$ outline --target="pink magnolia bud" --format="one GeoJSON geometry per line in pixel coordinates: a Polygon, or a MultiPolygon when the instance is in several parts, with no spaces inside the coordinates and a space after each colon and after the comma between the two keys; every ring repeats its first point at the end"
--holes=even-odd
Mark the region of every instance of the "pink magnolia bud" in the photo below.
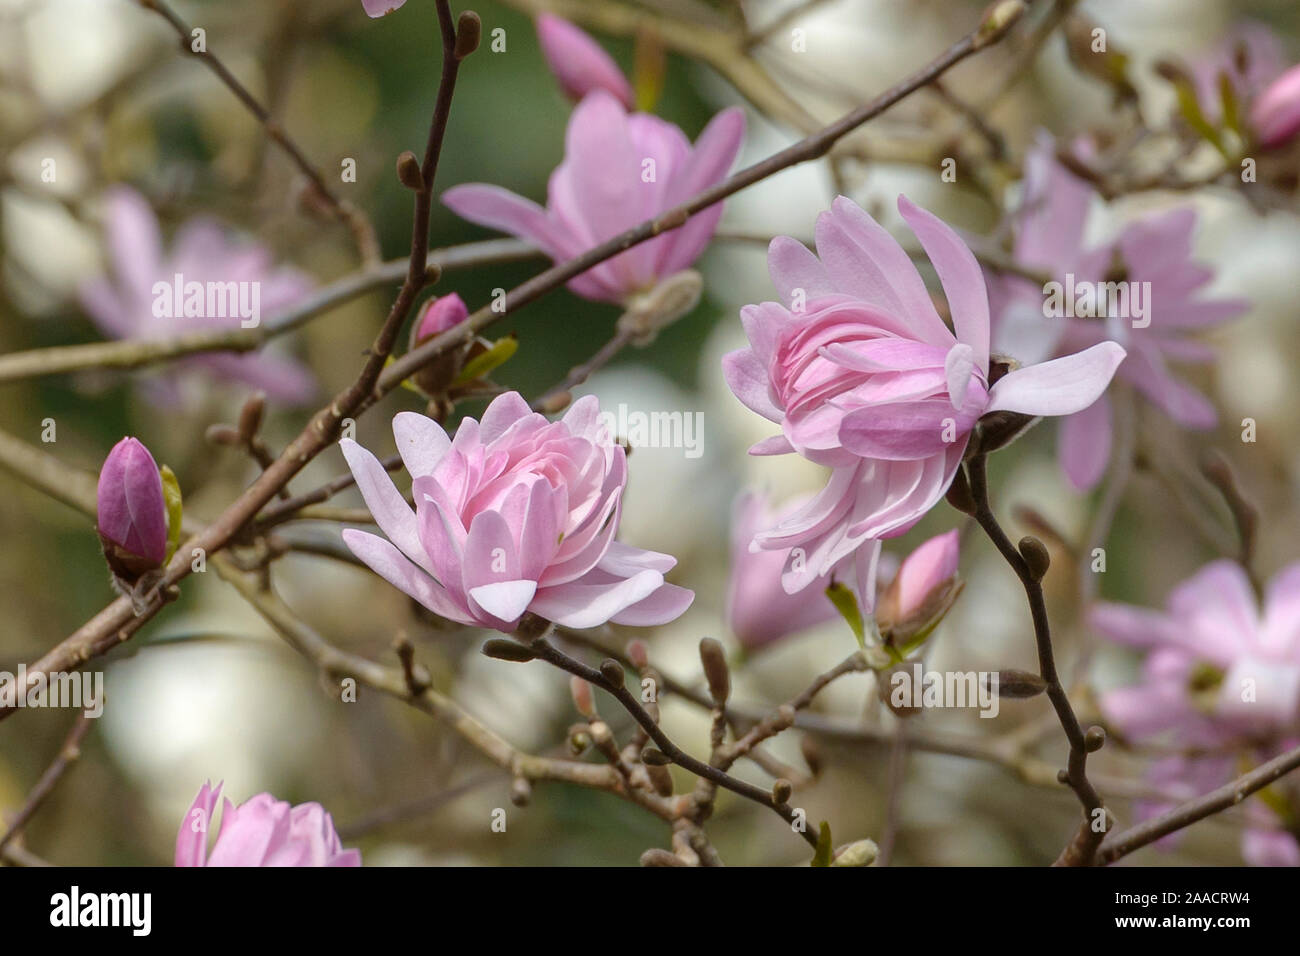
{"type": "Polygon", "coordinates": [[[1300,132],[1300,64],[1285,72],[1268,86],[1256,101],[1251,110],[1251,122],[1261,146],[1268,148],[1280,146],[1300,132]]]}
{"type": "Polygon", "coordinates": [[[543,55],[565,94],[575,101],[580,101],[593,90],[602,89],[612,94],[629,110],[633,109],[634,101],[632,90],[626,78],[610,56],[587,33],[565,20],[546,13],[539,15],[537,26],[539,41],[543,55]]]}
{"type": "Polygon", "coordinates": [[[159,469],[153,457],[145,446],[134,437],[126,437],[117,443],[109,453],[100,472],[97,497],[98,504],[97,527],[110,567],[120,578],[131,582],[145,572],[160,567],[166,558],[168,535],[167,511],[159,469]]]}
{"type": "Polygon", "coordinates": [[[903,620],[911,617],[925,605],[927,597],[956,575],[959,556],[958,532],[954,530],[927,540],[904,559],[890,588],[891,602],[895,620],[903,620]]]}
{"type": "Polygon", "coordinates": [[[363,7],[367,15],[372,18],[379,18],[395,11],[404,5],[407,0],[362,0],[363,7]]]}
{"type": "Polygon", "coordinates": [[[415,325],[411,343],[412,347],[457,325],[465,320],[469,313],[466,305],[456,292],[429,300],[424,307],[415,325]]]}
{"type": "Polygon", "coordinates": [[[289,803],[277,800],[268,793],[258,794],[237,808],[227,799],[224,803],[219,834],[209,853],[208,840],[221,787],[204,784],[181,825],[176,842],[175,863],[176,867],[348,867],[361,865],[360,853],[357,849],[344,850],[330,814],[319,804],[313,802],[291,807],[289,803]]]}

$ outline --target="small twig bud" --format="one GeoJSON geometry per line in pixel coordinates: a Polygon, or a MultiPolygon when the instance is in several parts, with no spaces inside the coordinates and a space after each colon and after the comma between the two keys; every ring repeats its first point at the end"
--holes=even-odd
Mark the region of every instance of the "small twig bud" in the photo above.
{"type": "Polygon", "coordinates": [[[641,755],[642,762],[648,766],[666,766],[672,763],[672,759],[657,748],[647,747],[642,750],[641,755]]]}
{"type": "MultiPolygon", "coordinates": [[[[1011,699],[1027,699],[1037,696],[1046,690],[1047,684],[1039,674],[1021,670],[1009,669],[997,672],[996,685],[990,687],[1000,698],[1011,699]]],[[[986,682],[992,686],[992,681],[986,682]]]]}
{"type": "Polygon", "coordinates": [[[254,439],[260,430],[265,409],[265,392],[258,391],[252,394],[245,403],[241,411],[238,426],[239,435],[243,442],[248,443],[254,439]]]}
{"type": "Polygon", "coordinates": [[[649,665],[647,645],[644,640],[638,638],[629,641],[626,647],[626,655],[639,672],[649,665]]]}
{"type": "Polygon", "coordinates": [[[667,797],[672,795],[674,790],[672,776],[667,766],[655,765],[646,765],[647,775],[658,796],[667,797]]]}
{"type": "Polygon", "coordinates": [[[781,778],[774,781],[772,788],[772,799],[777,806],[785,806],[793,795],[793,785],[788,779],[781,778]]]}
{"type": "Polygon", "coordinates": [[[518,776],[512,780],[510,797],[512,804],[518,807],[523,807],[528,805],[531,799],[532,787],[530,782],[526,777],[518,776]]]}
{"type": "Polygon", "coordinates": [[[396,168],[399,181],[407,188],[418,191],[423,190],[424,184],[419,161],[412,151],[406,150],[397,157],[396,168]]]}
{"type": "Polygon", "coordinates": [[[1106,734],[1102,727],[1094,725],[1088,729],[1085,735],[1085,750],[1091,753],[1100,750],[1104,744],[1106,739],[1106,734]]]}
{"type": "Polygon", "coordinates": [[[610,657],[601,662],[599,669],[602,676],[609,685],[615,689],[623,687],[625,682],[625,673],[622,665],[610,657]]]}
{"type": "Polygon", "coordinates": [[[1024,536],[1019,543],[1019,550],[1027,565],[1031,574],[1035,580],[1041,581],[1049,569],[1050,563],[1050,555],[1043,543],[1033,536],[1024,536]]]}
{"type": "Polygon", "coordinates": [[[430,286],[437,284],[442,276],[442,268],[437,262],[428,262],[425,267],[424,273],[425,283],[430,286]]]}
{"type": "Polygon", "coordinates": [[[724,707],[730,695],[730,675],[723,647],[716,639],[705,637],[700,640],[699,651],[704,672],[712,698],[716,706],[720,708],[724,707]]]}
{"type": "Polygon", "coordinates": [[[241,442],[239,431],[230,425],[224,424],[213,424],[205,432],[205,439],[212,444],[233,447],[237,447],[241,442]]]}
{"type": "Polygon", "coordinates": [[[589,726],[585,724],[578,724],[571,727],[568,737],[568,744],[571,754],[576,757],[584,753],[593,743],[589,726]]]}
{"type": "Polygon", "coordinates": [[[456,25],[456,33],[454,49],[454,55],[457,60],[461,60],[467,57],[477,49],[480,43],[482,26],[480,16],[473,11],[468,11],[461,12],[456,25]]]}
{"type": "Polygon", "coordinates": [[[835,853],[830,864],[833,867],[863,867],[870,866],[876,859],[879,853],[879,849],[876,843],[868,838],[841,847],[835,853]]]}
{"type": "Polygon", "coordinates": [[[975,36],[975,48],[979,49],[998,39],[1018,21],[1028,9],[1024,0],[997,0],[986,9],[975,36]]]}
{"type": "Polygon", "coordinates": [[[482,653],[486,656],[498,660],[521,663],[534,660],[537,656],[533,650],[514,641],[506,639],[495,638],[487,641],[482,648],[482,653]]]}
{"type": "Polygon", "coordinates": [[[1068,785],[1070,781],[1068,771],[1062,769],[1057,772],[1056,778],[1059,783],[1066,785],[1068,785]]]}
{"type": "Polygon", "coordinates": [[[544,397],[541,401],[538,409],[542,414],[553,415],[565,410],[572,402],[573,397],[571,391],[563,390],[544,397]]]}
{"type": "Polygon", "coordinates": [[[597,714],[591,683],[574,675],[570,680],[570,692],[576,708],[580,714],[590,719],[595,718],[597,714]]]}
{"type": "Polygon", "coordinates": [[[658,848],[652,848],[645,851],[640,858],[640,864],[644,867],[686,867],[687,863],[671,852],[658,848]]]}

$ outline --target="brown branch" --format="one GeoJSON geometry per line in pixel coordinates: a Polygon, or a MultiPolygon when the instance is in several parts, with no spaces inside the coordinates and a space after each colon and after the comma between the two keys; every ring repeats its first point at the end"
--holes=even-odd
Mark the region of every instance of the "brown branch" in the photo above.
{"type": "Polygon", "coordinates": [[[23,806],[4,833],[0,835],[0,856],[8,846],[34,816],[52,793],[64,774],[80,755],[80,745],[96,719],[83,712],[77,719],[58,753],[29,794],[23,806]]]}
{"type": "Polygon", "coordinates": [[[184,52],[201,60],[261,124],[269,138],[282,150],[309,182],[315,197],[325,204],[336,218],[350,229],[364,264],[374,263],[380,259],[379,243],[373,226],[362,211],[348,201],[338,197],[326,183],[321,172],[313,165],[283,127],[211,50],[193,50],[191,27],[162,0],[136,0],[142,8],[154,11],[167,21],[177,34],[184,52]]]}
{"type": "Polygon", "coordinates": [[[685,224],[691,216],[764,179],[786,169],[824,156],[838,140],[936,79],[959,62],[1001,40],[1023,13],[1026,5],[1020,0],[1005,0],[994,7],[980,25],[923,68],[830,125],[709,188],[689,200],[602,243],[575,258],[555,265],[505,294],[504,300],[479,310],[455,328],[436,336],[392,364],[383,373],[370,402],[378,400],[382,395],[447,350],[469,341],[483,328],[604,261],[639,244],[685,224]]]}
{"type": "Polygon", "coordinates": [[[1300,766],[1300,746],[1273,759],[1244,775],[1200,797],[1188,801],[1164,813],[1105,840],[1096,855],[1096,862],[1103,864],[1110,864],[1142,847],[1215,814],[1239,804],[1250,795],[1263,788],[1300,766]]]}
{"type": "MultiPolygon", "coordinates": [[[[1031,611],[1039,661],[1039,674],[1048,686],[1046,691],[1069,742],[1069,757],[1063,780],[1076,794],[1084,810],[1084,818],[1075,843],[1062,856],[1058,863],[1087,866],[1105,834],[1105,825],[1099,833],[1092,826],[1096,812],[1106,813],[1102,800],[1086,774],[1087,753],[1100,746],[1099,727],[1086,735],[1077,718],[1056,669],[1049,619],[1041,581],[1047,567],[1033,569],[1023,553],[1013,545],[1000,526],[990,504],[986,469],[988,457],[978,449],[965,465],[975,508],[973,516],[1021,581],[1031,611]],[[1096,740],[1096,746],[1090,746],[1089,740],[1096,740]]],[[[1031,541],[1041,549],[1042,545],[1033,539],[1025,539],[1031,541]]],[[[978,433],[973,440],[980,441],[978,433]]]]}

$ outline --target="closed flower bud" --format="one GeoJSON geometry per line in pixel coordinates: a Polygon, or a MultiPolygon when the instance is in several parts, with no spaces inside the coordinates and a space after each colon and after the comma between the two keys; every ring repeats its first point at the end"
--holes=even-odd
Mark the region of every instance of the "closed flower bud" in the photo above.
{"type": "Polygon", "coordinates": [[[879,849],[876,843],[868,838],[847,845],[837,850],[830,864],[834,867],[865,867],[874,862],[878,855],[879,849]]]}
{"type": "Polygon", "coordinates": [[[1268,86],[1251,109],[1251,123],[1261,146],[1271,148],[1283,145],[1300,131],[1300,64],[1284,73],[1268,86]]]}
{"type": "Polygon", "coordinates": [[[453,292],[446,295],[433,298],[425,304],[413,329],[411,348],[463,322],[468,316],[467,306],[458,294],[453,292]]]}
{"type": "Polygon", "coordinates": [[[730,693],[730,676],[723,647],[716,639],[706,637],[700,640],[699,650],[704,672],[711,696],[716,706],[721,707],[725,705],[730,693]]]}
{"type": "Polygon", "coordinates": [[[109,565],[117,578],[128,585],[134,584],[146,572],[161,567],[166,559],[168,540],[168,520],[161,476],[156,462],[146,447],[135,438],[127,437],[118,442],[110,452],[100,472],[97,497],[97,529],[109,565]]]}

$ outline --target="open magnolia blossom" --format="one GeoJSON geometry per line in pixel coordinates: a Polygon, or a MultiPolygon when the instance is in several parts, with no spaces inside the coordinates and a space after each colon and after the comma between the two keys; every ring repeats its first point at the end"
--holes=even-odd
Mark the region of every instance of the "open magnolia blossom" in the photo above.
{"type": "Polygon", "coordinates": [[[213,786],[208,782],[203,785],[180,827],[176,842],[175,867],[356,867],[361,865],[360,850],[343,848],[331,816],[320,804],[314,802],[293,806],[266,793],[258,794],[236,808],[229,799],[224,801],[220,831],[214,845],[208,850],[208,839],[222,785],[213,786]]]}
{"type": "Polygon", "coordinates": [[[398,450],[412,479],[413,511],[375,456],[347,438],[340,444],[366,503],[387,539],[354,529],[342,532],[347,546],[376,573],[438,615],[465,624],[512,632],[526,610],[568,627],[589,628],[608,622],[648,627],[674,620],[692,603],[693,592],[664,582],[664,574],[677,563],[671,556],[628,546],[615,540],[627,474],[625,454],[601,422],[595,396],[579,398],[556,423],[533,411],[516,391],[495,398],[478,421],[464,418],[452,439],[431,419],[413,412],[400,412],[392,422],[398,450]]]}
{"type": "MultiPolygon", "coordinates": [[[[442,201],[462,218],[533,241],[556,262],[567,260],[687,200],[724,178],[739,152],[745,124],[741,109],[727,108],[712,119],[693,146],[677,126],[646,113],[628,113],[618,99],[602,88],[589,93],[574,110],[567,128],[565,159],[549,178],[547,208],[492,184],[470,184],[454,187],[443,194],[442,201]]],[[[622,304],[691,266],[704,251],[722,214],[721,202],[695,214],[683,225],[600,263],[568,282],[574,293],[590,299],[622,304]]]]}
{"type": "Polygon", "coordinates": [[[753,548],[792,551],[782,582],[788,592],[807,587],[867,540],[902,535],[944,496],[960,463],[976,421],[990,412],[1005,411],[1031,416],[1071,414],[1091,405],[1103,392],[1125,353],[1115,342],[1103,342],[1075,355],[1010,371],[995,380],[990,376],[988,300],[982,271],[971,252],[953,230],[936,217],[899,196],[899,211],[923,246],[942,283],[952,315],[953,331],[939,316],[918,271],[897,241],[861,208],[843,196],[817,218],[817,256],[793,238],[777,237],[769,246],[768,269],[783,301],[747,306],[740,313],[751,347],[726,355],[722,366],[730,388],[746,406],[781,426],[781,434],[750,448],[755,455],[796,453],[832,469],[826,487],[803,508],[755,538],[753,548]]]}
{"type": "MultiPolygon", "coordinates": [[[[301,300],[313,288],[311,278],[296,269],[275,266],[268,249],[255,243],[232,243],[219,223],[207,218],[194,218],[181,225],[168,251],[164,252],[159,222],[143,196],[127,186],[110,188],[105,201],[106,244],[112,275],[87,281],[79,290],[81,305],[104,333],[116,339],[169,340],[185,333],[209,330],[234,330],[253,326],[301,300]]],[[[175,371],[146,380],[152,397],[161,404],[173,405],[181,400],[186,374],[200,370],[215,379],[253,386],[277,402],[302,403],[316,392],[315,379],[305,365],[264,351],[245,354],[213,352],[177,361],[175,371]]]]}
{"type": "MultiPolygon", "coordinates": [[[[1106,341],[1118,342],[1128,353],[1116,376],[1182,426],[1199,429],[1214,427],[1218,416],[1207,398],[1173,374],[1170,362],[1210,362],[1215,352],[1194,335],[1239,316],[1250,306],[1244,299],[1205,296],[1204,289],[1214,278],[1214,271],[1193,259],[1192,241],[1198,217],[1190,206],[1143,217],[1128,224],[1113,240],[1089,247],[1083,242],[1093,190],[1057,162],[1052,141],[1044,135],[1026,155],[1024,189],[1013,255],[1020,264],[1043,273],[1059,285],[1070,309],[1063,315],[1047,315],[1048,289],[1007,273],[990,278],[995,348],[1024,362],[1034,362],[1106,341]]],[[[1058,456],[1065,475],[1076,488],[1086,490],[1098,484],[1110,458],[1112,439],[1111,403],[1104,394],[1096,402],[1063,420],[1058,435],[1058,456]]]]}
{"type": "MultiPolygon", "coordinates": [[[[1151,766],[1150,780],[1187,787],[1187,799],[1226,783],[1239,769],[1231,752],[1235,748],[1245,752],[1271,741],[1279,751],[1300,731],[1300,562],[1284,568],[1268,583],[1261,613],[1248,577],[1239,564],[1224,560],[1208,565],[1172,591],[1163,612],[1119,604],[1099,603],[1088,615],[1091,626],[1111,640],[1147,651],[1140,683],[1106,692],[1099,703],[1110,726],[1136,744],[1163,740],[1182,751],[1203,752],[1208,756],[1171,756],[1151,766]]],[[[1300,866],[1300,846],[1261,805],[1243,847],[1252,862],[1279,862],[1300,866]]],[[[1138,809],[1148,817],[1169,807],[1149,801],[1138,809]]]]}

